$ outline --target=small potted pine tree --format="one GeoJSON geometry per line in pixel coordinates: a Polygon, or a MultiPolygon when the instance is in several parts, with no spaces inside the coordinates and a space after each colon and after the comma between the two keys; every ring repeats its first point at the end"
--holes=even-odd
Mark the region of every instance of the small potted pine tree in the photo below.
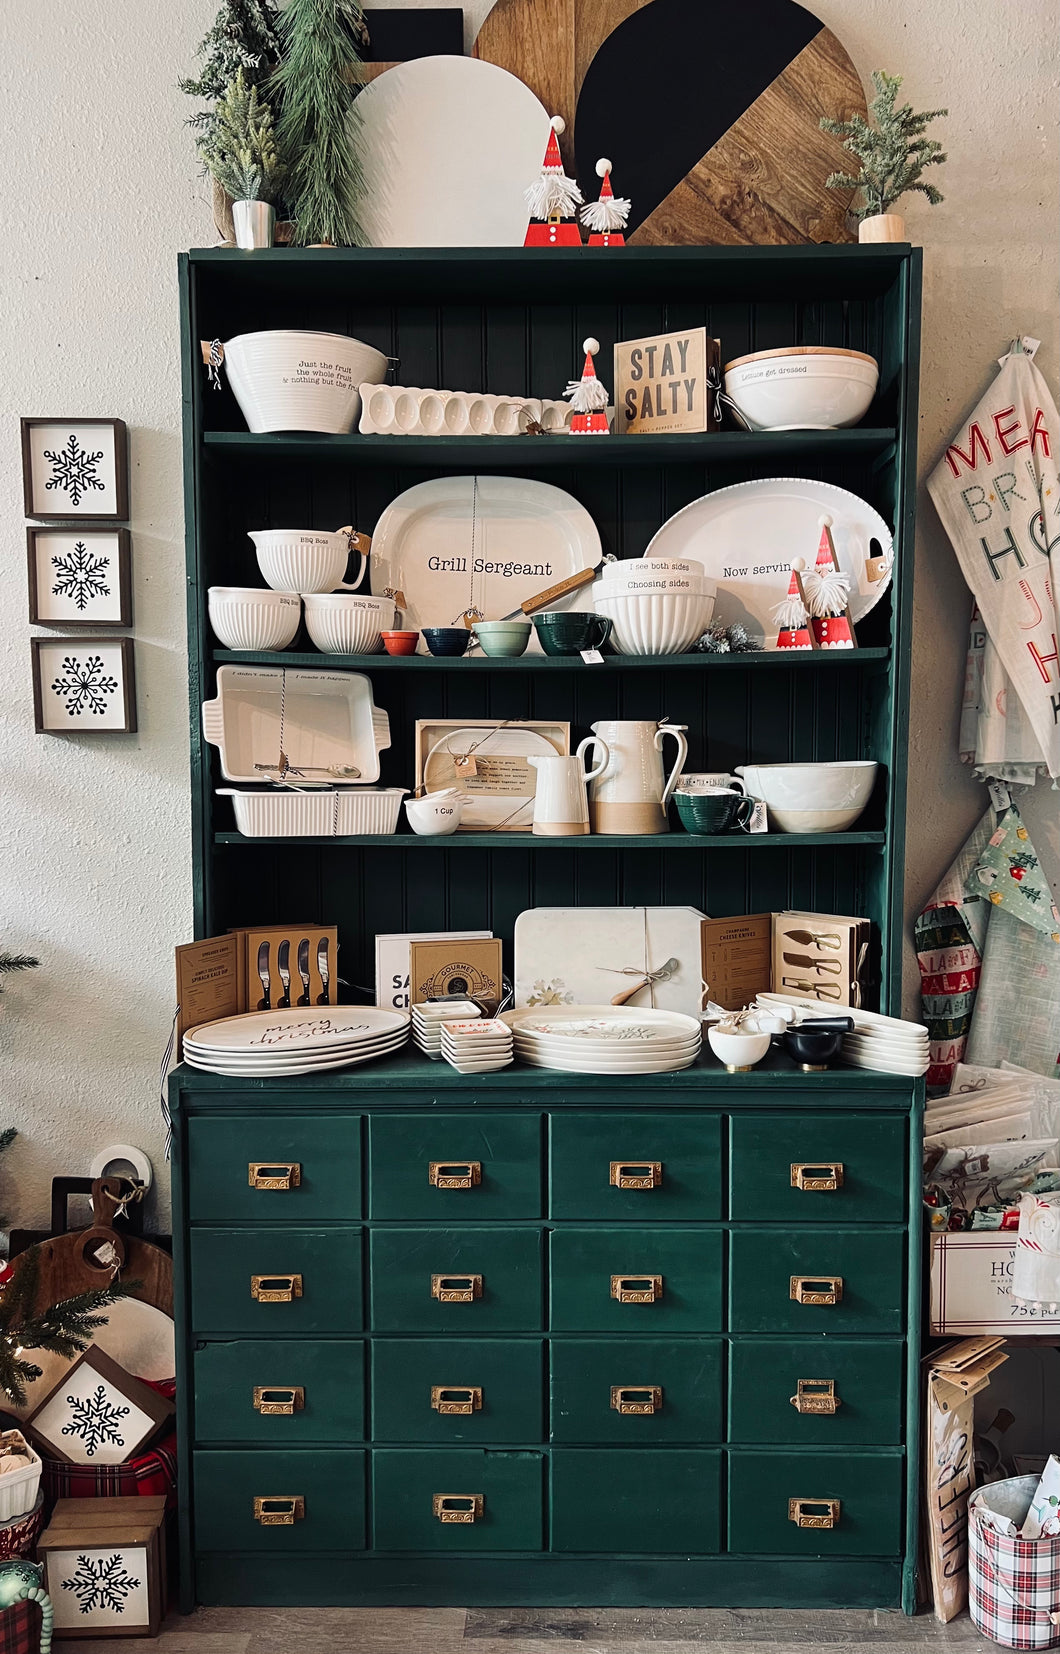
{"type": "Polygon", "coordinates": [[[248,83],[244,70],[239,69],[217,105],[212,122],[197,140],[197,146],[208,171],[231,199],[236,245],[244,249],[272,247],[275,224],[275,204],[287,170],[278,153],[270,107],[260,98],[257,86],[248,83]]]}
{"type": "Polygon", "coordinates": [[[821,129],[840,138],[859,164],[858,173],[835,173],[826,180],[830,188],[862,191],[862,204],[853,210],[859,222],[860,242],[898,242],[906,240],[905,218],[890,211],[902,196],[913,191],[923,193],[932,205],[940,204],[944,197],[934,185],[921,181],[926,167],[947,161],[941,144],[924,136],[928,123],[949,113],[943,109],[916,114],[908,104],[896,108],[896,99],[903,79],[878,70],[871,74],[876,94],[869,107],[872,125],[857,113],[849,121],[821,118],[821,129]]]}

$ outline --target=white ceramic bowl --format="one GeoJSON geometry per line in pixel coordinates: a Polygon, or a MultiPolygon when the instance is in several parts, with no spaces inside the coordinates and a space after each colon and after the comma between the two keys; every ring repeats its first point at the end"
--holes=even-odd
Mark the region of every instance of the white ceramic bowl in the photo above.
{"type": "Polygon", "coordinates": [[[710,623],[715,601],[713,591],[696,596],[675,593],[647,595],[597,596],[594,604],[598,612],[610,618],[613,623],[612,641],[618,653],[629,655],[669,655],[683,652],[700,637],[710,623]]]}
{"type": "Polygon", "coordinates": [[[343,335],[292,330],[273,330],[239,335],[224,344],[224,361],[231,387],[251,432],[308,431],[337,434],[350,432],[360,414],[360,382],[383,380],[388,369],[385,354],[356,339],[343,335]]]}
{"type": "Polygon", "coordinates": [[[447,836],[459,829],[464,804],[468,796],[458,789],[449,788],[418,798],[407,798],[405,804],[406,815],[414,833],[421,836],[447,836]]]}
{"type": "Polygon", "coordinates": [[[730,1070],[749,1068],[763,1059],[769,1049],[772,1035],[768,1033],[750,1032],[727,1033],[718,1031],[716,1027],[711,1026],[706,1029],[708,1042],[715,1056],[730,1070]]]}
{"type": "Polygon", "coordinates": [[[736,766],[736,773],[742,776],[749,794],[766,802],[771,826],[785,832],[837,832],[854,825],[870,800],[878,767],[875,761],[838,761],[834,762],[736,766]]]}
{"type": "Polygon", "coordinates": [[[312,640],[322,652],[334,654],[368,654],[378,651],[382,631],[392,629],[395,612],[394,600],[342,593],[307,593],[303,597],[307,629],[312,640]]]}
{"type": "Polygon", "coordinates": [[[255,588],[210,587],[208,594],[208,612],[212,629],[226,648],[245,651],[269,651],[286,648],[297,632],[301,615],[301,598],[297,592],[255,588]]]}
{"type": "Polygon", "coordinates": [[[367,568],[367,559],[362,552],[355,579],[347,583],[345,579],[350,553],[348,536],[340,531],[294,530],[279,529],[262,531],[250,531],[248,536],[255,546],[259,568],[268,585],[276,590],[309,593],[329,593],[339,589],[354,590],[360,586],[367,568]]]}
{"type": "Polygon", "coordinates": [[[861,421],[870,406],[878,384],[878,363],[864,353],[842,350],[827,353],[815,347],[797,347],[787,350],[761,352],[734,360],[725,366],[725,391],[748,426],[753,430],[824,429],[852,426],[861,421]]]}
{"type": "Polygon", "coordinates": [[[687,575],[664,572],[656,575],[649,567],[626,579],[613,579],[607,573],[593,585],[593,595],[614,596],[646,595],[674,593],[690,596],[701,596],[716,589],[716,582],[701,573],[697,575],[687,575]]]}

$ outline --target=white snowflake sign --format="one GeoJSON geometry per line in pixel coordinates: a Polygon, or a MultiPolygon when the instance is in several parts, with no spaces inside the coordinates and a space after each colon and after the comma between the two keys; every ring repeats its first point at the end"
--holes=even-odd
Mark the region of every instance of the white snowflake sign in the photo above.
{"type": "Polygon", "coordinates": [[[129,516],[127,432],[124,422],[117,419],[22,419],[22,438],[25,515],[45,520],[93,519],[97,521],[121,522],[129,516]]]}
{"type": "Polygon", "coordinates": [[[38,733],[136,731],[133,644],[130,638],[86,637],[31,640],[35,723],[38,733]]]}
{"type": "Polygon", "coordinates": [[[174,1411],[171,1404],[93,1345],[75,1362],[25,1422],[29,1430],[49,1456],[70,1463],[92,1465],[121,1465],[134,1457],[156,1432],[160,1424],[174,1411]]]}
{"type": "Polygon", "coordinates": [[[166,1500],[165,1495],[101,1496],[90,1499],[59,1498],[54,1507],[48,1526],[38,1542],[38,1555],[45,1568],[44,1584],[53,1607],[56,1638],[157,1637],[166,1608],[165,1530],[166,1500]]]}
{"type": "Polygon", "coordinates": [[[128,529],[64,529],[28,528],[27,535],[30,622],[41,625],[64,624],[103,626],[129,626],[132,622],[130,578],[130,537],[128,529]]]}
{"type": "Polygon", "coordinates": [[[49,1593],[52,1600],[56,1633],[75,1634],[113,1628],[118,1631],[146,1626],[149,1618],[149,1579],[147,1546],[101,1546],[49,1551],[47,1559],[49,1593]]]}

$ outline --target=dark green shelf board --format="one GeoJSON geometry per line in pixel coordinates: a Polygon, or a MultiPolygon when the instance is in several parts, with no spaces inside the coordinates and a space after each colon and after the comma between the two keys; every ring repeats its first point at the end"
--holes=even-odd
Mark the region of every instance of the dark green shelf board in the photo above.
{"type": "Polygon", "coordinates": [[[741,849],[745,850],[776,849],[788,850],[827,847],[883,846],[887,838],[884,832],[857,832],[805,834],[787,833],[698,835],[675,831],[663,835],[589,835],[565,837],[549,837],[517,832],[460,832],[447,836],[420,836],[413,834],[292,837],[288,836],[248,837],[236,832],[216,832],[215,844],[260,845],[264,844],[356,846],[407,849],[512,849],[602,851],[660,849],[671,850],[741,849]]]}
{"type": "Polygon", "coordinates": [[[542,437],[431,437],[283,432],[257,434],[244,431],[206,431],[203,440],[207,454],[222,458],[251,459],[271,464],[278,459],[427,469],[494,470],[561,467],[749,463],[762,459],[800,461],[804,458],[875,456],[892,448],[897,437],[893,427],[825,431],[761,432],[726,432],[588,439],[559,434],[542,437]]]}
{"type": "MultiPolygon", "coordinates": [[[[328,654],[315,651],[249,652],[215,648],[212,656],[216,663],[295,668],[348,668],[373,672],[381,670],[466,672],[523,671],[543,672],[586,671],[586,664],[580,656],[566,657],[527,655],[512,659],[467,655],[455,658],[424,655],[393,657],[385,653],[365,655],[328,654]]],[[[772,667],[855,666],[889,661],[890,648],[875,647],[823,652],[810,650],[776,650],[724,655],[697,653],[666,656],[604,656],[604,666],[622,671],[645,669],[727,670],[751,668],[756,671],[772,667]]]]}

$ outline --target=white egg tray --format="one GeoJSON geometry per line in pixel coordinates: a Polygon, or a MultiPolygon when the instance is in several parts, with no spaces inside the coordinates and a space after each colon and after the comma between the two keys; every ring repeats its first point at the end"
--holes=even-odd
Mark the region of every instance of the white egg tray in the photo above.
{"type": "Polygon", "coordinates": [[[284,790],[268,791],[217,790],[217,796],[232,798],[237,830],[246,837],[313,837],[393,834],[396,829],[401,803],[407,790],[399,788],[367,789],[342,788],[333,790],[323,789],[301,792],[284,790]]]}
{"type": "Polygon", "coordinates": [[[362,408],[359,429],[362,434],[425,436],[522,436],[531,420],[541,424],[547,432],[568,431],[573,410],[564,400],[545,400],[365,383],[359,387],[362,408]]]}

